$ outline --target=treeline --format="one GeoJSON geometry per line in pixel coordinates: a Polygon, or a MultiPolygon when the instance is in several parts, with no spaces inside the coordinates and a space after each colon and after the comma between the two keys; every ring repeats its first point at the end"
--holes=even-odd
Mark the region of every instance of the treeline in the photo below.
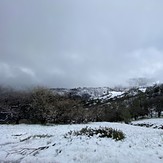
{"type": "Polygon", "coordinates": [[[10,89],[2,88],[0,90],[0,122],[3,123],[39,123],[43,124],[48,123],[83,123],[89,119],[89,121],[91,121],[88,117],[88,112],[86,108],[82,107],[83,103],[81,99],[79,98],[72,98],[68,96],[62,96],[55,94],[50,90],[46,88],[40,87],[34,89],[26,91],[18,91],[10,89]]]}
{"type": "Polygon", "coordinates": [[[145,93],[144,93],[138,89],[132,89],[125,94],[120,98],[116,98],[110,99],[104,103],[99,101],[93,101],[94,105],[91,105],[92,100],[88,102],[88,99],[81,97],[68,94],[63,96],[56,94],[52,91],[46,88],[40,87],[35,88],[27,91],[20,91],[14,90],[7,88],[0,87],[0,123],[12,123],[17,124],[22,123],[35,124],[33,123],[39,124],[39,123],[43,124],[50,123],[61,124],[82,123],[98,121],[123,121],[127,123],[133,119],[137,119],[141,117],[151,117],[155,114],[157,114],[157,117],[160,117],[163,110],[163,85],[148,87],[145,93]]]}

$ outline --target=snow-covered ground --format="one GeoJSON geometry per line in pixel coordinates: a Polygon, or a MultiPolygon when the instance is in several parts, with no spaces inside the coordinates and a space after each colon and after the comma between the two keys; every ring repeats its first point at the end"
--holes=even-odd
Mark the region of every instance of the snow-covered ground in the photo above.
{"type": "Polygon", "coordinates": [[[156,119],[148,119],[133,121],[132,124],[135,125],[143,125],[141,126],[145,125],[144,126],[146,125],[147,127],[158,128],[162,128],[163,130],[163,118],[158,118],[156,119]]]}
{"type": "MultiPolygon", "coordinates": [[[[37,162],[44,163],[142,163],[146,162],[151,163],[163,163],[163,130],[129,125],[120,123],[100,122],[102,123],[94,123],[78,125],[55,125],[51,126],[31,125],[0,125],[0,162],[10,162],[33,163],[37,162]],[[110,127],[121,130],[125,133],[126,137],[123,141],[116,141],[110,138],[99,138],[96,136],[90,138],[83,136],[65,138],[64,135],[71,130],[78,130],[87,126],[94,128],[98,128],[99,126],[103,126],[110,127]]],[[[151,123],[159,124],[163,124],[163,118],[160,119],[144,120],[142,122],[146,121],[151,121],[151,123]]]]}

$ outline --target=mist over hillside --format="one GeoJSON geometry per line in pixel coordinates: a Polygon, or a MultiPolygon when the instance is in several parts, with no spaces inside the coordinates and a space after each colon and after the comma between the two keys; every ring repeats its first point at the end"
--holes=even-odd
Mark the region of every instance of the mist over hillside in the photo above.
{"type": "Polygon", "coordinates": [[[63,89],[59,88],[55,89],[51,89],[43,87],[39,87],[29,90],[14,90],[1,87],[0,92],[0,122],[3,123],[43,123],[81,123],[99,121],[123,121],[129,123],[133,119],[137,119],[145,117],[161,117],[163,109],[163,84],[156,84],[151,86],[145,87],[119,88],[100,87],[96,88],[85,88],[63,89]]]}

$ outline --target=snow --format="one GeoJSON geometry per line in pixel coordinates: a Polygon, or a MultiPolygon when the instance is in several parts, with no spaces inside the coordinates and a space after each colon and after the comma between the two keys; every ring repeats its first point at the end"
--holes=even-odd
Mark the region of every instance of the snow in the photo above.
{"type": "Polygon", "coordinates": [[[124,94],[124,92],[112,91],[110,92],[112,96],[110,97],[113,98],[119,96],[123,94],[124,94]]]}
{"type": "Polygon", "coordinates": [[[146,124],[153,125],[150,127],[156,128],[154,127],[159,127],[163,126],[163,118],[159,118],[155,119],[147,119],[134,121],[131,123],[135,125],[138,124],[146,124]]]}
{"type": "Polygon", "coordinates": [[[99,99],[104,101],[107,100],[108,100],[115,97],[122,97],[123,94],[124,96],[124,92],[118,91],[109,91],[109,93],[105,95],[101,96],[97,98],[93,98],[95,99],[99,99]]]}
{"type": "MultiPolygon", "coordinates": [[[[129,125],[121,123],[97,122],[95,123],[84,124],[76,125],[53,125],[49,126],[35,125],[27,125],[23,124],[19,125],[0,125],[0,162],[6,161],[26,163],[32,162],[49,163],[105,163],[142,163],[146,162],[151,163],[163,163],[163,130],[129,125]],[[87,126],[93,128],[97,128],[101,126],[111,127],[116,129],[121,130],[125,133],[126,138],[122,141],[116,141],[110,138],[99,138],[96,136],[89,138],[85,136],[72,136],[69,138],[65,138],[64,135],[71,130],[78,130],[87,126]],[[49,147],[42,150],[36,150],[41,148],[39,147],[49,147]]],[[[134,123],[142,123],[146,122],[153,123],[159,125],[163,124],[163,118],[158,119],[152,119],[142,120],[134,123]]]]}
{"type": "Polygon", "coordinates": [[[87,94],[90,96],[90,99],[106,99],[115,97],[123,94],[125,92],[121,91],[115,91],[117,90],[111,91],[114,90],[108,87],[85,87],[81,88],[67,89],[66,88],[54,89],[50,89],[54,91],[53,92],[57,93],[61,95],[64,95],[66,93],[71,93],[75,95],[82,96],[82,95],[87,94]]]}
{"type": "Polygon", "coordinates": [[[145,93],[147,88],[139,88],[139,90],[143,92],[144,93],[145,93]]]}

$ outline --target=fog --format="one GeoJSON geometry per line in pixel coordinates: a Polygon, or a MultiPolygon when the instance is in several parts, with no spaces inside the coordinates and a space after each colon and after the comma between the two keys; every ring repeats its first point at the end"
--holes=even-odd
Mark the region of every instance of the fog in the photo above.
{"type": "Polygon", "coordinates": [[[163,13],[163,1],[159,0],[155,1],[151,0],[136,0],[132,1],[128,0],[123,1],[119,0],[112,1],[112,0],[61,0],[10,0],[0,0],[0,84],[4,85],[8,85],[16,87],[27,87],[35,85],[42,85],[50,87],[62,87],[105,86],[125,85],[129,79],[142,77],[162,82],[163,80],[163,25],[162,17],[163,13]]]}

